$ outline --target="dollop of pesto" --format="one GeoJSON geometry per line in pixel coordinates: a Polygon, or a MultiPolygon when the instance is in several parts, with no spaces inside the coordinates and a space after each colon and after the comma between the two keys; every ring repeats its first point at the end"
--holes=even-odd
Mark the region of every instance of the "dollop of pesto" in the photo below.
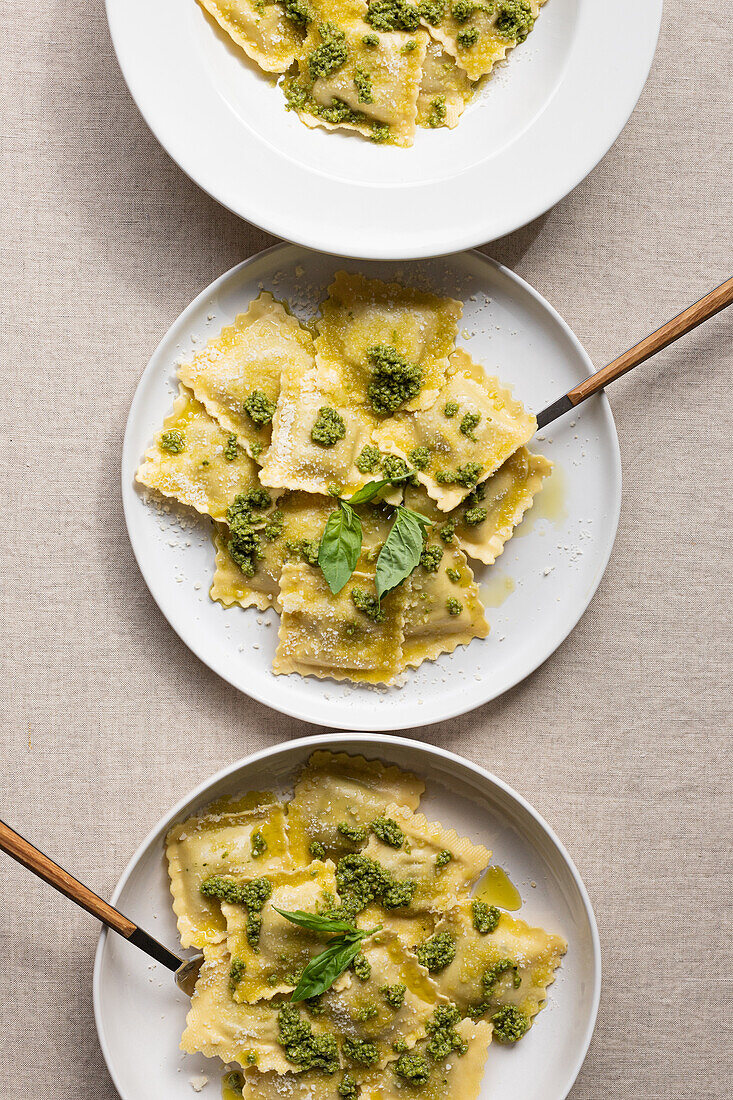
{"type": "Polygon", "coordinates": [[[437,26],[441,21],[445,14],[447,5],[445,0],[421,0],[418,4],[418,14],[426,22],[432,26],[437,26]]]}
{"type": "Polygon", "coordinates": [[[452,400],[445,403],[444,410],[443,410],[445,418],[452,419],[456,415],[459,409],[459,404],[455,401],[452,400]]]}
{"type": "Polygon", "coordinates": [[[403,55],[407,55],[412,52],[417,48],[417,41],[413,39],[407,41],[401,48],[399,52],[403,55]]]}
{"type": "Polygon", "coordinates": [[[428,572],[433,574],[437,573],[444,553],[444,549],[436,544],[426,546],[421,555],[420,560],[421,566],[428,572]]]}
{"type": "Polygon", "coordinates": [[[406,993],[406,986],[403,982],[390,985],[388,984],[380,987],[380,992],[383,996],[388,1006],[395,1011],[399,1010],[402,1006],[404,1002],[406,993]]]}
{"type": "Polygon", "coordinates": [[[371,74],[358,66],[354,74],[353,82],[357,90],[358,103],[363,103],[370,104],[374,102],[371,74]]]}
{"type": "Polygon", "coordinates": [[[483,467],[477,462],[470,462],[458,467],[454,473],[439,470],[436,474],[436,481],[440,484],[458,484],[468,488],[475,486],[483,471],[483,467]]]}
{"type": "Polygon", "coordinates": [[[311,431],[311,440],[316,444],[323,447],[331,447],[346,436],[346,427],[344,419],[338,411],[328,406],[321,406],[311,431]]]}
{"type": "Polygon", "coordinates": [[[475,430],[482,418],[481,413],[475,412],[467,412],[463,417],[460,424],[460,432],[472,441],[476,442],[475,430]]]}
{"type": "Polygon", "coordinates": [[[466,510],[463,517],[463,521],[469,526],[478,526],[486,520],[488,513],[486,508],[482,507],[474,507],[466,510]]]}
{"type": "Polygon", "coordinates": [[[435,859],[435,865],[436,871],[440,871],[452,861],[453,857],[451,850],[444,849],[438,853],[435,859]]]}
{"type": "Polygon", "coordinates": [[[367,444],[356,458],[355,463],[359,471],[365,474],[375,472],[380,462],[380,454],[379,449],[375,446],[367,444]]]}
{"type": "Polygon", "coordinates": [[[449,597],[446,601],[448,613],[452,616],[459,616],[463,610],[463,606],[461,602],[454,597],[449,597]]]}
{"type": "Polygon", "coordinates": [[[451,14],[456,21],[462,24],[466,23],[477,10],[487,10],[484,6],[471,0],[454,0],[451,6],[451,14]]]}
{"type": "Polygon", "coordinates": [[[408,880],[398,881],[378,862],[362,854],[353,854],[342,857],[338,862],[336,872],[336,880],[338,892],[341,899],[341,911],[352,918],[374,901],[379,901],[385,909],[405,908],[409,906],[417,886],[416,882],[408,880]]]}
{"type": "Polygon", "coordinates": [[[318,563],[320,540],[302,538],[294,540],[286,540],[285,545],[288,554],[300,558],[308,564],[314,566],[318,563]]]}
{"type": "Polygon", "coordinates": [[[419,16],[417,8],[405,0],[370,0],[365,18],[368,23],[376,30],[385,32],[399,30],[410,32],[416,30],[419,24],[419,16]]]}
{"type": "Polygon", "coordinates": [[[330,1033],[315,1035],[310,1024],[301,1017],[296,1007],[291,1004],[283,1004],[278,1013],[278,1023],[279,1041],[283,1048],[287,1059],[304,1070],[318,1069],[330,1075],[339,1070],[339,1058],[336,1038],[330,1033]]]}
{"type": "Polygon", "coordinates": [[[255,830],[251,835],[250,843],[253,858],[259,858],[267,849],[268,845],[260,830],[255,830]]]}
{"type": "Polygon", "coordinates": [[[409,454],[410,461],[416,469],[423,471],[427,469],[430,463],[431,453],[430,448],[426,446],[420,446],[411,450],[409,454]]]}
{"type": "Polygon", "coordinates": [[[393,819],[382,816],[373,821],[371,825],[371,830],[381,842],[395,849],[401,849],[405,840],[405,836],[399,825],[393,819]]]}
{"type": "Polygon", "coordinates": [[[345,64],[348,58],[348,53],[344,32],[333,23],[327,22],[321,24],[318,29],[322,40],[321,44],[307,57],[307,64],[310,77],[313,82],[320,78],[325,78],[345,64]]]}
{"type": "Polygon", "coordinates": [[[242,404],[244,411],[257,427],[261,427],[271,422],[276,410],[276,403],[267,397],[267,395],[261,390],[256,389],[245,398],[242,404]]]}
{"type": "Polygon", "coordinates": [[[472,27],[459,31],[456,37],[456,41],[459,47],[463,49],[467,49],[473,46],[478,42],[480,35],[479,30],[475,27],[472,27]]]}
{"type": "Polygon", "coordinates": [[[460,1021],[462,1015],[455,1004],[444,1004],[436,1007],[432,1019],[426,1022],[425,1029],[430,1037],[426,1047],[426,1052],[434,1061],[443,1060],[455,1051],[461,1056],[466,1053],[468,1045],[466,1041],[461,1038],[455,1029],[455,1024],[460,1021]]]}
{"type": "Polygon", "coordinates": [[[472,902],[472,919],[474,928],[481,934],[489,934],[493,932],[498,925],[501,916],[501,912],[499,908],[474,898],[472,902]]]}
{"type": "Polygon", "coordinates": [[[456,525],[456,519],[451,519],[439,529],[439,534],[441,540],[450,545],[454,540],[456,525]]]}
{"type": "Polygon", "coordinates": [[[379,1014],[379,1010],[376,1004],[369,1002],[356,1010],[354,1018],[359,1022],[368,1022],[368,1021],[376,1018],[379,1014]]]}
{"type": "Polygon", "coordinates": [[[228,437],[227,442],[224,449],[223,456],[225,460],[230,462],[235,460],[238,456],[239,452],[238,438],[236,434],[232,433],[228,437]]]}
{"type": "Polygon", "coordinates": [[[448,931],[442,931],[435,934],[415,949],[415,954],[419,963],[427,968],[430,973],[440,971],[453,962],[456,952],[456,940],[448,931]]]}
{"type": "Polygon", "coordinates": [[[343,1040],[341,1049],[343,1054],[346,1059],[353,1063],[366,1066],[373,1065],[379,1060],[379,1053],[376,1045],[363,1039],[348,1036],[343,1040]]]}
{"type": "Polygon", "coordinates": [[[407,908],[411,903],[415,892],[417,888],[417,883],[409,880],[404,880],[400,881],[393,881],[387,888],[381,898],[381,903],[384,908],[390,910],[394,909],[407,908]]]}
{"type": "Polygon", "coordinates": [[[515,40],[519,42],[524,41],[532,29],[535,22],[529,0],[502,0],[499,6],[499,10],[494,26],[497,33],[506,38],[515,40]]]}
{"type": "Polygon", "coordinates": [[[364,983],[368,981],[371,975],[371,964],[365,955],[361,952],[355,956],[351,964],[351,968],[358,980],[364,983]]]}
{"type": "Polygon", "coordinates": [[[413,474],[411,478],[411,471],[405,460],[396,455],[386,454],[382,460],[382,468],[385,478],[395,481],[403,481],[406,479],[409,484],[419,484],[413,474]]]}
{"type": "Polygon", "coordinates": [[[162,433],[159,439],[159,446],[161,450],[170,454],[179,454],[185,450],[185,433],[176,429],[172,429],[162,433]]]}
{"type": "Polygon", "coordinates": [[[368,835],[368,826],[362,826],[352,825],[344,821],[337,823],[337,831],[346,839],[356,843],[363,843],[366,839],[368,835]]]}
{"type": "Polygon", "coordinates": [[[230,969],[229,980],[229,991],[234,994],[245,973],[246,967],[244,960],[237,958],[232,961],[230,969]]]}
{"type": "Polygon", "coordinates": [[[309,847],[309,853],[313,859],[320,860],[324,860],[326,856],[326,848],[320,841],[315,840],[310,842],[309,847]]]}
{"type": "Polygon", "coordinates": [[[392,134],[389,124],[379,122],[376,120],[372,120],[372,133],[370,136],[370,142],[377,144],[387,144],[392,142],[392,134]]]}
{"type": "Polygon", "coordinates": [[[529,1021],[526,1015],[519,1009],[514,1006],[507,1005],[500,1008],[491,1018],[493,1026],[493,1038],[503,1043],[513,1043],[521,1039],[529,1028],[529,1021]]]}
{"type": "Polygon", "coordinates": [[[451,582],[455,584],[460,583],[461,577],[460,570],[453,568],[446,568],[446,574],[451,582]]]}
{"type": "Polygon", "coordinates": [[[301,0],[281,0],[283,12],[287,18],[298,26],[305,27],[312,21],[313,16],[306,3],[301,0]]]}
{"type": "Polygon", "coordinates": [[[425,121],[425,125],[430,128],[438,128],[446,124],[447,113],[446,98],[444,94],[440,94],[431,101],[428,113],[425,121]]]}
{"type": "Polygon", "coordinates": [[[397,1039],[392,1044],[392,1050],[396,1053],[400,1054],[405,1052],[409,1049],[405,1040],[403,1039],[397,1039]]]}
{"type": "Polygon", "coordinates": [[[339,1095],[344,1100],[356,1100],[358,1092],[357,1084],[352,1075],[346,1072],[337,1086],[337,1091],[339,1095]]]}
{"type": "Polygon", "coordinates": [[[367,390],[368,399],[375,412],[384,415],[393,413],[415,397],[420,391],[422,383],[422,371],[418,365],[409,363],[392,345],[378,344],[367,349],[367,359],[372,371],[367,390]]]}
{"type": "Polygon", "coordinates": [[[201,883],[200,890],[204,896],[244,906],[247,910],[246,939],[255,952],[258,948],[262,919],[260,913],[272,893],[272,882],[265,876],[243,884],[233,881],[222,876],[212,876],[201,883]]]}
{"type": "Polygon", "coordinates": [[[425,1056],[419,1053],[402,1053],[394,1064],[394,1073],[414,1087],[420,1087],[426,1084],[430,1078],[430,1066],[425,1056]]]}
{"type": "Polygon", "coordinates": [[[381,608],[377,596],[362,589],[354,587],[351,592],[351,598],[356,608],[372,621],[379,624],[385,620],[386,614],[383,608],[381,608]]]}
{"type": "Polygon", "coordinates": [[[521,984],[521,977],[518,972],[517,964],[513,961],[509,959],[503,959],[498,961],[485,971],[482,977],[482,986],[485,997],[488,997],[493,991],[500,978],[507,972],[513,972],[512,984],[517,989],[521,984]]]}
{"type": "Polygon", "coordinates": [[[264,517],[256,515],[271,505],[272,501],[266,490],[259,488],[237,496],[227,510],[227,522],[229,526],[229,533],[227,541],[227,548],[230,555],[245,576],[253,576],[258,562],[264,555],[261,545],[264,523],[264,517]]]}
{"type": "Polygon", "coordinates": [[[377,34],[370,33],[362,36],[362,43],[366,46],[372,48],[379,46],[379,38],[377,34]]]}

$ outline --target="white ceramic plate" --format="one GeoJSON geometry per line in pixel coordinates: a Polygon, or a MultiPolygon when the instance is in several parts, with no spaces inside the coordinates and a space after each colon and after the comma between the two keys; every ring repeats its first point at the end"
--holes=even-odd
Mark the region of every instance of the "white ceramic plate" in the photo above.
{"type": "Polygon", "coordinates": [[[551,208],[587,175],[612,145],[637,102],[651,65],[660,25],[663,0],[549,0],[528,40],[517,48],[453,130],[420,131],[410,150],[375,146],[353,135],[307,129],[292,112],[286,112],[282,95],[192,0],[107,0],[108,19],[121,70],[144,118],[170,155],[192,179],[233,212],[284,238],[340,255],[395,259],[445,254],[505,235],[551,208]]]}
{"type": "MultiPolygon", "coordinates": [[[[420,810],[493,850],[493,862],[507,871],[523,897],[522,918],[563,935],[570,944],[547,1004],[526,1038],[514,1049],[491,1047],[480,1099],[564,1100],[585,1058],[595,1023],[600,991],[600,949],[594,913],[578,872],[557,837],[532,807],[501,781],[470,762],[443,750],[405,739],[344,733],[327,738],[308,738],[263,751],[233,765],[203,783],[169,812],[142,843],[120,880],[111,902],[174,951],[177,938],[163,854],[164,837],[171,824],[188,816],[216,798],[250,790],[292,786],[292,775],[316,748],[332,747],[377,758],[415,771],[428,785],[420,810]]],[[[188,1003],[169,973],[116,935],[103,933],[97,951],[94,974],[95,1017],[103,1052],[113,1080],[123,1100],[192,1100],[191,1078],[202,1074],[210,1078],[201,1100],[218,1100],[221,1063],[178,1051],[188,1003]]]]}
{"type": "Polygon", "coordinates": [[[177,386],[174,365],[232,321],[263,286],[289,301],[301,317],[312,316],[336,270],[345,267],[385,279],[400,278],[464,300],[461,342],[535,412],[593,371],[586,353],[561,319],[539,295],[515,275],[476,252],[400,265],[346,262],[282,244],[234,268],[206,289],[173,324],[144,372],[131,407],[123,449],[122,486],[125,515],[134,552],[154,599],[176,632],[207,665],[239,689],[282,712],[324,726],[373,730],[404,729],[452,717],[494,698],[530,673],[563,641],[587,607],[608,562],[618,522],[621,486],[619,449],[606,397],[593,398],[582,410],[561,420],[535,445],[559,467],[496,565],[488,569],[476,563],[475,571],[488,604],[511,593],[499,607],[488,607],[491,635],[408,674],[403,688],[378,689],[295,675],[274,677],[271,668],[280,618],[272,611],[225,609],[207,596],[214,568],[209,524],[173,507],[166,513],[146,502],[133,481],[138,464],[170,408],[177,386]]]}

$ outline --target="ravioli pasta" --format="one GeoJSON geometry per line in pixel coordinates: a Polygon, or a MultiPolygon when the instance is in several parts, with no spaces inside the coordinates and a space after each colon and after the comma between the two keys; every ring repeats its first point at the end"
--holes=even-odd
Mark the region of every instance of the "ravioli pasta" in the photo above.
{"type": "Polygon", "coordinates": [[[488,4],[468,0],[212,0],[198,0],[203,8],[240,49],[267,74],[280,74],[286,105],[307,127],[355,133],[379,145],[412,146],[417,126],[430,130],[455,127],[467,103],[499,62],[531,32],[544,0],[493,0],[488,4]]]}
{"type": "Polygon", "coordinates": [[[217,935],[193,940],[177,906],[183,945],[201,944],[204,958],[181,1041],[181,1050],[220,1059],[229,1066],[223,1081],[223,1097],[289,1097],[305,1100],[378,1100],[408,1096],[477,1100],[490,1043],[519,1042],[544,1006],[567,945],[565,940],[470,896],[491,855],[489,849],[418,812],[424,784],[418,777],[395,766],[346,753],[314,752],[294,780],[294,791],[259,792],[220,802],[170,830],[167,849],[173,894],[190,914],[196,912],[195,895],[200,894],[217,935]],[[326,972],[320,960],[334,951],[346,931],[364,938],[317,986],[300,987],[326,972]],[[253,842],[253,819],[261,842],[253,842]]]}
{"type": "Polygon", "coordinates": [[[272,672],[373,685],[400,685],[408,672],[488,637],[490,629],[481,597],[481,579],[467,559],[490,566],[506,545],[552,469],[552,463],[526,448],[537,423],[511,391],[456,345],[462,302],[415,287],[371,279],[358,272],[337,272],[312,323],[304,324],[266,289],[179,369],[180,392],[136,475],[138,483],[208,517],[214,550],[209,596],[224,609],[273,609],[281,616],[272,672]],[[409,563],[392,583],[384,584],[383,562],[401,561],[395,531],[409,513],[417,514],[422,531],[411,548],[409,563]],[[337,539],[349,542],[349,570],[335,585],[327,570],[337,539]]]}

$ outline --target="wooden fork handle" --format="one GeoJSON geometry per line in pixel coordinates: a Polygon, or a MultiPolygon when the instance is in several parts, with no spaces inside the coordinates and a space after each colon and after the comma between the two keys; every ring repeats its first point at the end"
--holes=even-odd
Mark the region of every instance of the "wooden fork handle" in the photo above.
{"type": "Polygon", "coordinates": [[[0,849],[105,924],[129,940],[137,930],[137,926],[126,917],[42,853],[6,824],[0,820],[0,849]]]}
{"type": "Polygon", "coordinates": [[[575,406],[605,386],[652,356],[714,315],[733,303],[733,276],[610,363],[566,393],[571,405],[575,406]]]}

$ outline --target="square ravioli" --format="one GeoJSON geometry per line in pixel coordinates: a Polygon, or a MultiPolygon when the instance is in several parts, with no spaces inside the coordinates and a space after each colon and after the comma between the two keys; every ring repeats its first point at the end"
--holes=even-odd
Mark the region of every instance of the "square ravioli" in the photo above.
{"type": "MultiPolygon", "coordinates": [[[[244,902],[238,903],[223,900],[221,906],[227,929],[227,948],[239,975],[237,981],[232,980],[232,994],[236,1001],[251,1003],[293,990],[305,965],[325,948],[324,938],[297,926],[282,916],[277,910],[318,912],[319,907],[333,903],[337,893],[333,862],[314,861],[306,867],[293,871],[273,871],[265,876],[269,885],[263,892],[260,888],[263,882],[251,883],[239,877],[231,881],[235,887],[243,887],[244,902]],[[255,899],[253,904],[247,904],[248,896],[255,899]]],[[[348,975],[341,980],[348,984],[348,975]]]]}
{"type": "Polygon", "coordinates": [[[238,874],[255,875],[292,865],[287,842],[284,808],[267,791],[261,794],[254,792],[246,801],[244,809],[218,810],[212,807],[202,816],[192,818],[171,827],[166,838],[166,849],[174,911],[177,915],[179,936],[183,947],[200,947],[205,943],[218,941],[225,935],[226,924],[217,901],[204,895],[200,890],[204,881],[216,875],[238,874]]]}
{"type": "Polygon", "coordinates": [[[430,1046],[430,1039],[422,1040],[410,1051],[401,1055],[383,1069],[359,1074],[360,1095],[366,1100],[404,1100],[408,1097],[418,1097],[422,1100],[475,1100],[479,1093],[492,1034],[492,1026],[484,1022],[474,1023],[465,1018],[455,1025],[449,1042],[450,1050],[446,1053],[430,1046]],[[434,1057],[430,1050],[444,1056],[434,1057]]]}
{"type": "Polygon", "coordinates": [[[401,806],[393,805],[385,810],[386,828],[373,832],[362,854],[375,861],[388,871],[397,882],[409,881],[416,884],[409,905],[410,911],[432,910],[441,911],[454,904],[463,896],[467,896],[473,883],[487,866],[491,856],[490,851],[436,822],[430,822],[421,814],[412,813],[401,806]]]}
{"type": "Polygon", "coordinates": [[[432,408],[416,413],[403,413],[387,421],[376,430],[374,438],[379,448],[413,463],[417,477],[442,511],[451,511],[479,484],[485,480],[516,450],[531,439],[536,430],[536,421],[497,379],[486,375],[482,367],[474,362],[464,350],[458,348],[451,356],[446,383],[432,408]]]}
{"type": "Polygon", "coordinates": [[[488,5],[476,3],[471,0],[456,0],[445,8],[445,14],[436,24],[429,27],[431,34],[466,72],[470,79],[475,80],[490,73],[497,62],[504,60],[508,52],[531,32],[544,0],[500,0],[488,5]]]}
{"type": "Polygon", "coordinates": [[[276,675],[293,673],[376,683],[390,683],[403,668],[402,644],[405,606],[407,595],[404,584],[384,596],[379,612],[375,609],[374,575],[355,571],[337,596],[333,596],[322,573],[302,563],[286,562],[281,573],[281,592],[282,616],[273,668],[276,675]]]}
{"type": "Polygon", "coordinates": [[[440,991],[463,1012],[474,1015],[493,1014],[507,1006],[518,1009],[524,1018],[524,1031],[546,1002],[548,989],[567,949],[567,943],[562,937],[548,933],[493,907],[487,906],[475,917],[474,900],[464,900],[446,912],[436,926],[436,935],[449,936],[455,946],[455,954],[449,964],[431,976],[440,991]]]}
{"type": "Polygon", "coordinates": [[[436,659],[440,654],[453,652],[459,645],[468,645],[473,638],[486,638],[490,631],[479,596],[479,590],[465,556],[457,547],[445,546],[438,542],[429,542],[422,557],[429,567],[422,563],[412,574],[405,617],[403,652],[405,664],[417,668],[423,661],[436,659]]]}
{"type": "Polygon", "coordinates": [[[338,826],[343,823],[351,828],[363,828],[384,815],[386,807],[395,803],[410,810],[416,810],[426,784],[411,773],[359,756],[321,751],[312,755],[297,781],[292,800],[289,804],[287,824],[291,849],[298,860],[309,861],[314,847],[320,858],[335,858],[355,849],[338,826]]]}
{"type": "Polygon", "coordinates": [[[356,130],[376,142],[407,146],[412,145],[416,123],[416,107],[428,35],[422,28],[408,34],[400,30],[377,35],[365,20],[366,10],[362,0],[313,0],[318,17],[310,22],[298,78],[286,83],[288,107],[297,111],[305,125],[356,130]]]}
{"type": "Polygon", "coordinates": [[[257,466],[242,448],[227,451],[230,436],[194,397],[188,389],[181,386],[171,412],[166,419],[154,445],[146,452],[144,460],[136,474],[136,481],[217,520],[225,520],[228,507],[238,494],[249,492],[258,486],[257,466]]]}
{"type": "Polygon", "coordinates": [[[230,1092],[222,1091],[222,1100],[239,1100],[240,1096],[245,1100],[344,1100],[343,1085],[345,1073],[326,1074],[318,1070],[314,1070],[297,1073],[291,1071],[285,1074],[263,1073],[255,1069],[248,1069],[246,1073],[237,1075],[230,1092]]]}
{"type": "Polygon", "coordinates": [[[305,372],[313,361],[313,338],[272,294],[263,291],[233,323],[225,328],[188,362],[179,367],[179,379],[224,429],[235,436],[229,447],[243,446],[257,461],[270,442],[272,420],[279,396],[281,373],[286,365],[292,370],[305,372]]]}
{"type": "Polygon", "coordinates": [[[300,24],[288,16],[288,4],[264,3],[260,0],[199,0],[200,4],[239,47],[266,72],[284,73],[301,54],[304,34],[300,24]]]}
{"type": "Polygon", "coordinates": [[[447,514],[441,512],[422,487],[418,488],[408,487],[405,492],[405,503],[409,507],[428,516],[437,525],[434,529],[443,543],[460,547],[465,553],[487,565],[493,564],[541,490],[544,480],[552,473],[553,464],[543,456],[529,452],[526,447],[520,447],[500,468],[485,481],[479,484],[459,506],[447,514]]]}
{"type": "Polygon", "coordinates": [[[442,127],[455,128],[463,111],[472,97],[475,85],[457,64],[454,58],[444,51],[439,43],[431,39],[428,45],[423,65],[423,73],[417,105],[417,125],[430,129],[442,127]]]}
{"type": "Polygon", "coordinates": [[[399,410],[427,409],[434,402],[444,382],[450,353],[453,349],[462,308],[461,302],[395,283],[387,283],[352,272],[339,271],[321,307],[321,319],[317,322],[316,357],[321,385],[335,393],[341,392],[349,402],[367,405],[376,416],[389,416],[399,410]]]}

